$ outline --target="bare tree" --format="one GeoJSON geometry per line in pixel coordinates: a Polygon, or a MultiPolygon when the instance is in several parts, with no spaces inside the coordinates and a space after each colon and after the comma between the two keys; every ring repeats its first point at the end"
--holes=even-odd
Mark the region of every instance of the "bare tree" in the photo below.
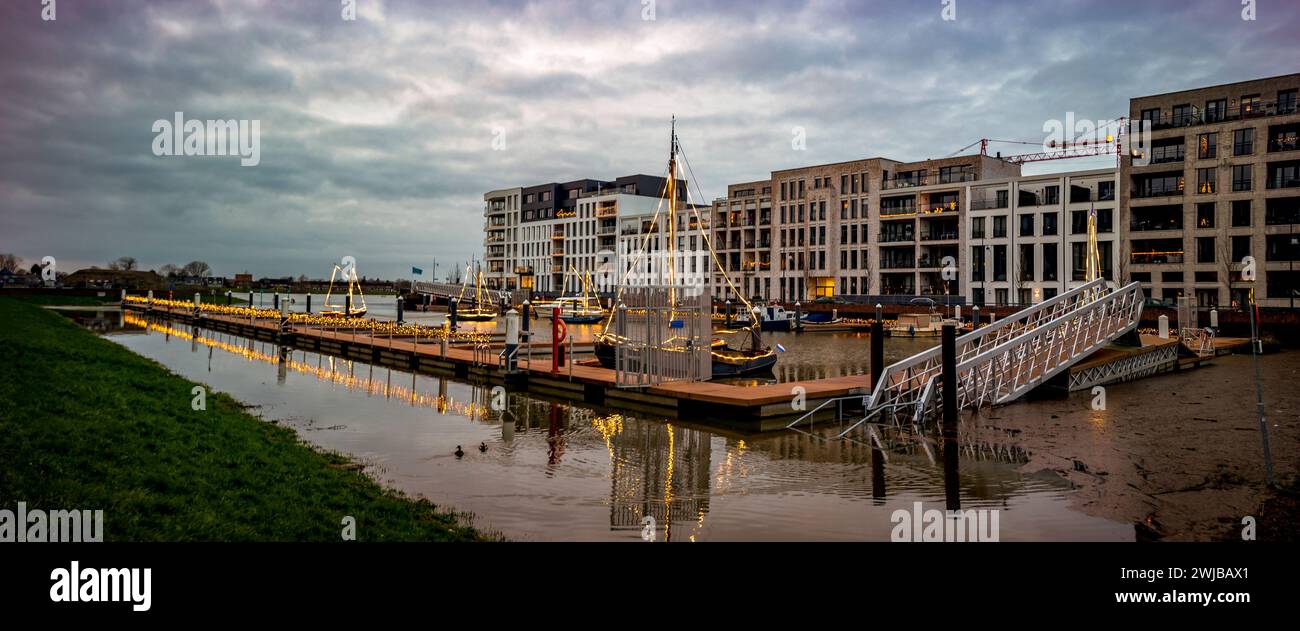
{"type": "Polygon", "coordinates": [[[127,256],[123,256],[109,263],[109,269],[119,271],[132,271],[137,269],[137,260],[133,257],[127,256]]]}
{"type": "Polygon", "coordinates": [[[191,261],[183,266],[182,271],[188,276],[206,277],[211,275],[211,268],[206,262],[198,261],[191,261]]]}
{"type": "Polygon", "coordinates": [[[21,258],[11,253],[0,253],[0,268],[11,273],[15,273],[20,269],[22,262],[21,258]]]}
{"type": "Polygon", "coordinates": [[[181,268],[177,265],[168,263],[163,265],[159,270],[159,273],[164,276],[169,278],[177,276],[181,272],[181,268]]]}

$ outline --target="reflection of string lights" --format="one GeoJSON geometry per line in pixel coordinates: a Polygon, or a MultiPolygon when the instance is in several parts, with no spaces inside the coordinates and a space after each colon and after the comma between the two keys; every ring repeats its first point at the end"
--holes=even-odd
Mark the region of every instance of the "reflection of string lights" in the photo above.
{"type": "MultiPolygon", "coordinates": [[[[387,398],[396,398],[415,406],[434,408],[444,415],[449,410],[472,419],[487,419],[490,410],[484,405],[472,402],[468,403],[456,401],[442,395],[425,394],[403,386],[390,384],[339,372],[335,367],[335,358],[329,358],[329,368],[319,367],[295,359],[286,359],[283,363],[288,369],[355,390],[364,391],[368,394],[381,394],[387,398]]],[[[258,351],[248,346],[242,346],[202,336],[196,336],[184,330],[147,320],[131,314],[124,314],[124,321],[129,324],[222,350],[251,361],[258,361],[271,364],[281,364],[277,356],[258,351]]],[[[350,361],[341,359],[350,365],[350,361]]]]}

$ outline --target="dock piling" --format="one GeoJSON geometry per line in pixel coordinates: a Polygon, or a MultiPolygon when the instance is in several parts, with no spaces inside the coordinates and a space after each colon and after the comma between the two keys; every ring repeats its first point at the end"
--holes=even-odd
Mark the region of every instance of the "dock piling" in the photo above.
{"type": "Polygon", "coordinates": [[[949,322],[942,325],[942,373],[943,387],[942,391],[943,419],[942,425],[945,489],[947,510],[960,510],[957,427],[959,416],[957,401],[956,338],[956,324],[949,322]]]}
{"type": "Polygon", "coordinates": [[[870,383],[873,393],[884,369],[883,336],[883,323],[878,319],[871,323],[870,336],[870,383]]]}

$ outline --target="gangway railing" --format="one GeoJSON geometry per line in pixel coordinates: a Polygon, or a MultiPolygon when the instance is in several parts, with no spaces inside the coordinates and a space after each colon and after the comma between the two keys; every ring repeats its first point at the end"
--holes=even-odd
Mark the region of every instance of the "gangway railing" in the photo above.
{"type": "MultiPolygon", "coordinates": [[[[957,337],[958,406],[965,408],[1008,403],[1136,327],[1141,314],[1143,295],[1137,282],[1116,290],[1108,290],[1105,279],[1097,279],[1034,306],[1011,315],[996,323],[957,337]]],[[[866,415],[839,435],[844,436],[861,424],[886,413],[904,414],[917,426],[933,411],[941,393],[942,348],[935,347],[889,366],[884,371],[866,405],[866,415]]]]}

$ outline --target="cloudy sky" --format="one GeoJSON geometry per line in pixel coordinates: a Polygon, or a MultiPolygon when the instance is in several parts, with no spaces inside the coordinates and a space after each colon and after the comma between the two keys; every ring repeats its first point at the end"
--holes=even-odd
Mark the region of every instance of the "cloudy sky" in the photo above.
{"type": "MultiPolygon", "coordinates": [[[[1300,5],[1293,0],[1257,0],[1255,21],[1242,20],[1242,0],[1117,1],[890,0],[886,1],[638,0],[512,2],[405,0],[356,0],[356,20],[343,20],[344,0],[54,0],[55,20],[42,20],[43,0],[4,0],[0,13],[0,252],[15,252],[29,264],[52,254],[63,272],[130,254],[146,269],[200,258],[222,274],[327,276],[332,261],[355,255],[360,275],[394,277],[482,254],[482,192],[510,186],[663,171],[671,114],[705,197],[722,194],[727,183],[758,179],[775,169],[877,156],[909,160],[947,156],[982,137],[1038,142],[1047,119],[1112,119],[1126,114],[1128,97],[1300,71],[1300,5]],[[244,168],[237,157],[156,157],[154,123],[179,111],[188,119],[260,120],[260,164],[244,168]],[[806,149],[792,150],[792,129],[806,130],[806,149]],[[944,4],[955,4],[955,20],[943,20],[944,4]]],[[[1107,166],[1101,161],[1046,163],[1048,169],[1107,166]]]]}

